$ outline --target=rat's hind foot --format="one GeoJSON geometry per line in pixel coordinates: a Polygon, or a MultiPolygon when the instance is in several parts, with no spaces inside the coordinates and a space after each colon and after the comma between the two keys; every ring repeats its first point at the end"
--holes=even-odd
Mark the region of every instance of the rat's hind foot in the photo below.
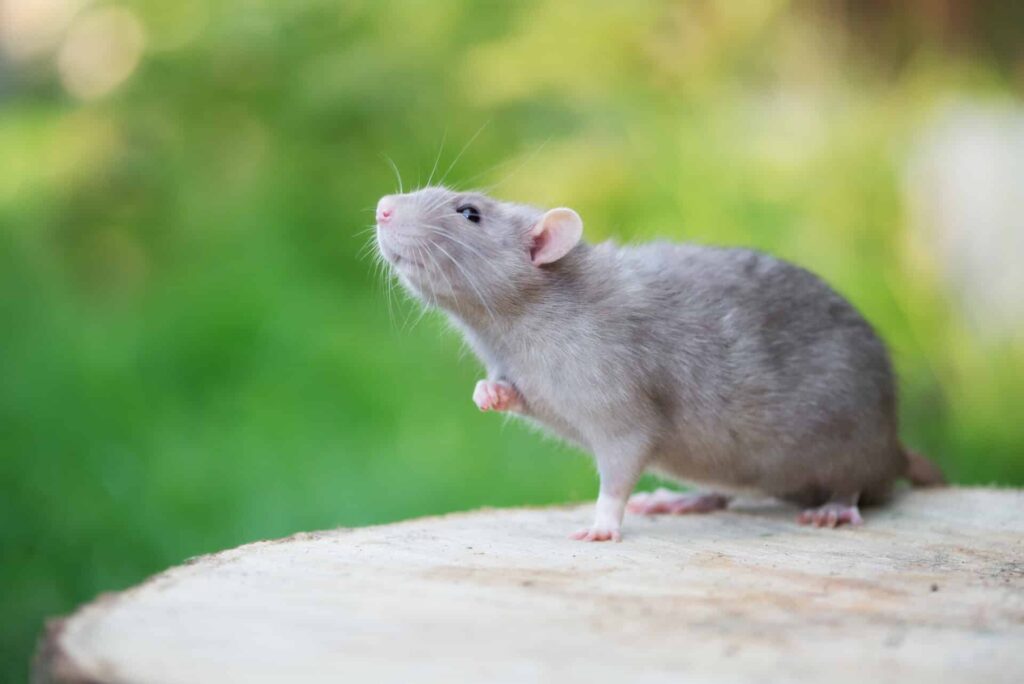
{"type": "Polygon", "coordinates": [[[693,493],[677,492],[662,488],[652,492],[641,492],[631,496],[627,505],[627,511],[644,515],[667,514],[704,513],[727,508],[730,499],[723,495],[712,493],[693,493]]]}
{"type": "Polygon", "coordinates": [[[861,525],[863,521],[856,503],[856,496],[850,499],[831,501],[819,507],[804,510],[798,517],[798,523],[806,525],[811,524],[817,527],[825,527],[834,528],[842,524],[861,525]]]}
{"type": "Polygon", "coordinates": [[[477,383],[473,395],[473,401],[481,411],[522,411],[522,398],[512,385],[500,381],[482,380],[477,383]]]}

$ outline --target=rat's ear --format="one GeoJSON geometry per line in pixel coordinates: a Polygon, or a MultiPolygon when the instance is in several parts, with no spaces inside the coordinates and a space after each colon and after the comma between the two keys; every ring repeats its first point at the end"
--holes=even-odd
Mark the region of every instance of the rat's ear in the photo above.
{"type": "Polygon", "coordinates": [[[533,264],[538,266],[554,262],[565,256],[581,239],[583,227],[581,219],[577,213],[571,209],[565,208],[556,208],[548,211],[541,217],[531,230],[532,244],[530,250],[530,254],[533,264]]]}

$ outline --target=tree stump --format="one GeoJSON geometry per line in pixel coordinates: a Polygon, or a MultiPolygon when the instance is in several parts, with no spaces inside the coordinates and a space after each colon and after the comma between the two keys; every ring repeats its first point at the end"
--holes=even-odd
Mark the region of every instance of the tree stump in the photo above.
{"type": "Polygon", "coordinates": [[[33,677],[39,682],[461,682],[465,681],[764,682],[1024,682],[1024,491],[950,488],[901,493],[890,506],[865,512],[865,526],[832,530],[797,526],[793,509],[771,504],[747,504],[714,514],[648,518],[627,516],[622,544],[569,541],[567,534],[589,521],[590,506],[476,511],[373,527],[298,534],[282,540],[259,542],[191,560],[123,592],[102,596],[68,617],[50,622],[40,642],[33,677]]]}

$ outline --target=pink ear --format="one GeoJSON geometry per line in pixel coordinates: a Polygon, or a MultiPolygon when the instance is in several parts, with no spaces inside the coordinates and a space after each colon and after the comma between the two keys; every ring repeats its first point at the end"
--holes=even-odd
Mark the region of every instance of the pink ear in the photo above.
{"type": "Polygon", "coordinates": [[[554,262],[564,257],[579,241],[582,235],[582,220],[576,212],[567,208],[556,208],[546,212],[532,229],[533,244],[531,248],[531,259],[534,265],[538,266],[554,262]]]}

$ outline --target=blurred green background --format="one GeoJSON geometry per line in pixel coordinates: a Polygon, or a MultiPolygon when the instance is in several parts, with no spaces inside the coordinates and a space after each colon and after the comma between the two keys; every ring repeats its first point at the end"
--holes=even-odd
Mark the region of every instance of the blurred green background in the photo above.
{"type": "Polygon", "coordinates": [[[591,239],[645,240],[656,236],[759,247],[817,270],[858,305],[889,341],[901,378],[905,441],[933,456],[957,483],[1024,484],[1024,285],[1020,275],[1024,206],[1024,10],[1009,2],[568,2],[173,0],[116,3],[81,0],[0,0],[0,677],[23,681],[42,620],[192,556],[301,530],[375,523],[460,509],[589,499],[597,483],[587,458],[473,407],[469,397],[480,370],[437,316],[398,299],[389,305],[371,257],[361,256],[377,197],[397,189],[388,156],[410,187],[423,182],[436,164],[458,188],[485,187],[504,199],[577,208],[591,239]]]}

